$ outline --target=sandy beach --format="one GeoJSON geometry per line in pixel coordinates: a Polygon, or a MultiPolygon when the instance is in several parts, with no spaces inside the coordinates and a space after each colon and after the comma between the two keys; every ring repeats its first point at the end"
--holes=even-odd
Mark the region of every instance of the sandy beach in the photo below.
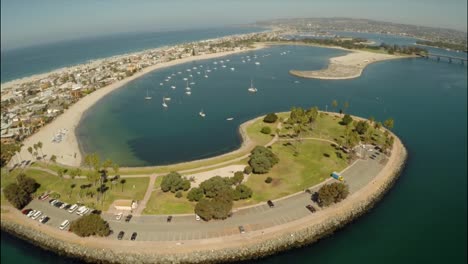
{"type": "Polygon", "coordinates": [[[34,134],[24,140],[20,155],[25,159],[32,158],[31,154],[26,149],[39,141],[43,143],[42,152],[48,160],[52,154],[57,156],[57,162],[61,164],[72,166],[79,166],[82,161],[82,156],[79,147],[77,138],[75,134],[75,130],[80,121],[83,114],[88,109],[105,96],[113,91],[122,87],[126,84],[152,71],[196,60],[202,60],[216,58],[243,52],[261,49],[267,46],[258,43],[254,48],[246,50],[224,52],[194,56],[189,57],[159,64],[148,67],[130,77],[102,88],[84,97],[50,123],[40,129],[34,134]],[[60,143],[53,143],[52,138],[61,130],[68,130],[60,143]]]}
{"type": "Polygon", "coordinates": [[[366,66],[372,63],[386,60],[407,58],[412,56],[391,55],[387,54],[377,53],[359,50],[349,50],[351,53],[342,56],[331,58],[328,66],[326,69],[310,71],[296,70],[290,70],[290,74],[303,78],[326,79],[338,80],[343,79],[350,79],[360,77],[366,66]]]}

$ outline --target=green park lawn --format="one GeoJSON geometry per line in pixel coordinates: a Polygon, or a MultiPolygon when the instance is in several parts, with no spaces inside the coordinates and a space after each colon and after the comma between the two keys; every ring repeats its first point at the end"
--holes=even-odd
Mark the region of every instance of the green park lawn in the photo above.
{"type": "MultiPolygon", "coordinates": [[[[38,196],[46,191],[50,191],[58,194],[60,200],[69,203],[73,203],[80,202],[93,208],[101,210],[107,210],[112,202],[117,199],[125,199],[140,200],[144,197],[149,181],[149,177],[133,178],[126,178],[126,183],[122,186],[120,183],[116,184],[110,188],[110,183],[106,184],[109,188],[105,193],[104,200],[105,201],[97,203],[96,197],[85,196],[86,190],[81,191],[81,199],[80,196],[80,185],[89,184],[90,182],[85,179],[67,179],[58,177],[47,172],[31,169],[23,171],[25,174],[30,177],[35,179],[40,185],[39,189],[36,191],[35,195],[38,196]],[[71,187],[72,183],[76,185],[73,189],[71,187]]],[[[2,172],[1,181],[1,186],[2,188],[15,181],[15,177],[19,174],[19,170],[15,170],[12,172],[7,174],[2,172]]],[[[96,191],[96,187],[94,185],[89,189],[96,191]]],[[[5,201],[2,193],[2,203],[5,201]]]]}

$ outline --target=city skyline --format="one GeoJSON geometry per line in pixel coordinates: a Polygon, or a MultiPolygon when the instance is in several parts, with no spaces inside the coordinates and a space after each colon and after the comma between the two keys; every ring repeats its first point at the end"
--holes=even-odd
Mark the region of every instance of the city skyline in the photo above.
{"type": "Polygon", "coordinates": [[[438,1],[414,1],[410,3],[400,0],[389,2],[363,0],[351,3],[341,0],[308,2],[299,0],[285,3],[278,1],[225,1],[221,3],[211,0],[205,0],[195,3],[188,1],[140,1],[136,2],[124,1],[82,1],[78,2],[49,0],[39,2],[33,1],[22,0],[18,1],[1,1],[1,42],[2,50],[73,39],[132,32],[151,32],[210,27],[219,27],[237,24],[248,24],[267,19],[305,17],[342,17],[371,19],[396,23],[455,29],[466,32],[466,1],[455,0],[442,3],[438,1]],[[451,14],[445,16],[439,14],[451,14]]]}

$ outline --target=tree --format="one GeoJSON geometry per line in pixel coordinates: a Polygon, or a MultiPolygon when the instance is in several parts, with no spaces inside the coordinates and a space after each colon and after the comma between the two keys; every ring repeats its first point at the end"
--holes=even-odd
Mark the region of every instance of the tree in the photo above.
{"type": "Polygon", "coordinates": [[[117,175],[119,172],[119,165],[117,163],[113,163],[112,168],[115,175],[117,175]]]}
{"type": "Polygon", "coordinates": [[[224,192],[228,193],[232,192],[231,183],[229,179],[220,177],[221,176],[216,176],[211,178],[200,183],[199,188],[202,190],[206,197],[211,198],[213,198],[224,192]]]}
{"type": "Polygon", "coordinates": [[[238,172],[235,172],[233,177],[231,178],[231,182],[235,185],[241,184],[244,179],[244,172],[240,171],[236,171],[238,172]]]}
{"type": "Polygon", "coordinates": [[[349,103],[346,101],[343,106],[344,107],[344,111],[347,111],[348,106],[349,108],[349,103]]]}
{"type": "Polygon", "coordinates": [[[177,191],[182,190],[186,190],[190,189],[190,181],[186,179],[183,179],[181,175],[179,173],[175,172],[171,172],[163,177],[161,184],[161,190],[164,192],[170,191],[174,193],[177,191]]]}
{"type": "Polygon", "coordinates": [[[348,196],[349,192],[348,186],[346,184],[342,183],[338,183],[334,182],[336,183],[327,184],[322,186],[319,190],[317,196],[317,200],[318,204],[322,207],[325,207],[330,205],[334,203],[337,203],[343,200],[348,196]]]}
{"type": "Polygon", "coordinates": [[[32,158],[34,158],[32,152],[33,154],[33,149],[30,145],[27,149],[30,154],[31,154],[32,158]]]}
{"type": "Polygon", "coordinates": [[[371,117],[370,115],[369,120],[371,124],[375,122],[375,119],[372,115],[371,117]]]}
{"type": "Polygon", "coordinates": [[[390,130],[394,127],[394,120],[392,118],[388,118],[390,119],[385,120],[383,125],[385,125],[383,126],[390,130]]]}
{"type": "Polygon", "coordinates": [[[374,124],[374,128],[378,130],[382,127],[382,123],[381,122],[377,122],[375,123],[374,124]]]}
{"type": "Polygon", "coordinates": [[[196,204],[195,209],[195,213],[200,216],[200,217],[206,221],[212,220],[214,212],[211,201],[206,199],[202,199],[196,204]]]}
{"type": "Polygon", "coordinates": [[[268,123],[274,123],[278,120],[278,116],[274,113],[270,113],[268,114],[267,114],[263,120],[263,122],[268,123]]]}
{"type": "Polygon", "coordinates": [[[368,122],[364,121],[358,121],[355,126],[355,128],[356,132],[357,132],[362,135],[365,134],[369,127],[369,126],[368,122]]]}
{"type": "Polygon", "coordinates": [[[36,182],[36,180],[30,177],[27,177],[24,173],[20,173],[17,177],[16,179],[17,183],[20,187],[21,188],[29,194],[33,193],[37,190],[40,185],[36,182]]]}
{"type": "Polygon", "coordinates": [[[106,159],[102,164],[102,166],[103,170],[107,173],[108,168],[112,167],[113,165],[113,164],[112,160],[108,159],[106,159]]]}
{"type": "Polygon", "coordinates": [[[187,199],[190,201],[198,201],[202,198],[204,194],[202,189],[194,187],[187,193],[187,199]]]}
{"type": "Polygon", "coordinates": [[[334,110],[338,107],[338,103],[337,100],[333,100],[332,103],[332,107],[334,110]]]}
{"type": "Polygon", "coordinates": [[[64,169],[60,168],[57,170],[57,176],[61,178],[63,178],[64,175],[63,170],[64,169]]]}
{"type": "Polygon", "coordinates": [[[275,164],[279,162],[279,160],[277,156],[269,149],[265,147],[261,146],[257,146],[252,150],[249,162],[249,164],[252,168],[253,173],[267,173],[275,164]]]}
{"type": "Polygon", "coordinates": [[[239,184],[241,185],[236,186],[234,193],[234,200],[245,199],[249,198],[252,196],[253,192],[249,187],[243,184],[239,184]]]}
{"type": "Polygon", "coordinates": [[[244,168],[244,173],[247,174],[253,173],[252,172],[252,167],[248,165],[244,168]]]}
{"type": "Polygon", "coordinates": [[[88,214],[90,215],[85,215],[81,217],[76,220],[71,222],[70,226],[70,230],[74,233],[81,237],[96,236],[106,237],[110,234],[110,230],[109,225],[100,215],[96,214],[88,214]]]}
{"type": "Polygon", "coordinates": [[[16,183],[11,183],[5,187],[3,191],[6,199],[17,209],[21,209],[31,201],[31,198],[29,193],[28,193],[23,189],[16,183]]]}
{"type": "Polygon", "coordinates": [[[120,183],[122,187],[122,191],[123,193],[123,189],[125,182],[126,184],[126,179],[122,179],[121,178],[120,183]]]}
{"type": "Polygon", "coordinates": [[[266,134],[270,134],[271,132],[271,128],[267,126],[264,126],[263,128],[262,126],[261,133],[266,134]]]}
{"type": "Polygon", "coordinates": [[[271,183],[273,179],[271,177],[267,177],[265,180],[265,183],[271,183]]]}
{"type": "Polygon", "coordinates": [[[183,196],[181,191],[177,191],[175,195],[176,198],[181,198],[183,196]]]}
{"type": "Polygon", "coordinates": [[[39,140],[37,144],[38,150],[39,148],[42,156],[43,159],[44,155],[42,151],[43,143],[40,141],[39,140]]]}
{"type": "Polygon", "coordinates": [[[349,114],[345,114],[343,118],[342,119],[341,123],[342,125],[346,125],[350,124],[353,120],[351,116],[349,114]]]}
{"type": "Polygon", "coordinates": [[[55,155],[51,155],[50,160],[51,161],[54,163],[56,163],[57,156],[55,155]]]}
{"type": "Polygon", "coordinates": [[[100,178],[100,173],[96,171],[92,170],[90,170],[89,172],[88,170],[87,177],[88,181],[92,182],[95,186],[97,182],[100,178]]]}

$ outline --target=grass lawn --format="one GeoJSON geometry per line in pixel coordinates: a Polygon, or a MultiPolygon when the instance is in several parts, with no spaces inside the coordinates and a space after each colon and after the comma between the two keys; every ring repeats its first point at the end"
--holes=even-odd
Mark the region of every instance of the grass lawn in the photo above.
{"type": "Polygon", "coordinates": [[[191,202],[186,199],[187,192],[183,192],[183,197],[179,198],[175,198],[175,193],[169,192],[163,193],[158,186],[153,192],[142,214],[185,214],[194,212],[195,202],[191,202]]]}
{"type": "Polygon", "coordinates": [[[305,140],[296,146],[300,155],[294,156],[294,151],[292,146],[284,146],[284,142],[274,144],[272,148],[273,152],[277,154],[280,160],[268,174],[252,174],[246,183],[253,191],[252,199],[236,202],[236,207],[247,205],[278,198],[301,191],[307,188],[319,183],[328,178],[333,171],[340,171],[348,165],[345,154],[341,160],[336,154],[335,148],[330,145],[330,143],[312,140],[305,140]],[[268,184],[263,181],[268,177],[273,177],[273,182],[268,184]],[[324,156],[328,153],[329,157],[324,156]]]}
{"type": "Polygon", "coordinates": [[[248,135],[256,145],[264,145],[271,141],[273,138],[272,134],[276,134],[276,127],[279,121],[278,121],[274,123],[267,123],[263,122],[263,118],[259,119],[249,126],[248,126],[246,130],[248,135]],[[270,127],[271,130],[271,134],[270,134],[264,134],[260,132],[263,127],[270,127]]]}
{"type": "MultiPolygon", "coordinates": [[[[105,193],[104,201],[101,205],[101,202],[97,203],[95,195],[93,198],[85,196],[86,191],[83,189],[81,199],[80,196],[80,185],[89,184],[89,182],[85,179],[65,179],[42,171],[30,169],[25,171],[26,175],[33,178],[42,186],[35,192],[36,197],[46,191],[51,191],[59,194],[62,201],[69,203],[81,202],[92,207],[93,208],[101,210],[107,210],[110,204],[116,199],[126,199],[139,200],[143,199],[145,193],[150,179],[146,177],[138,178],[127,178],[122,190],[122,185],[119,183],[115,185],[105,193]],[[76,185],[73,189],[71,187],[72,183],[76,185]]],[[[2,174],[1,179],[1,184],[2,188],[15,181],[16,175],[20,174],[18,169],[9,174],[2,174]]],[[[89,190],[96,191],[96,187],[92,186],[89,190]]],[[[110,187],[110,182],[106,185],[110,187]]],[[[2,202],[3,200],[3,193],[2,195],[2,202]]]]}

